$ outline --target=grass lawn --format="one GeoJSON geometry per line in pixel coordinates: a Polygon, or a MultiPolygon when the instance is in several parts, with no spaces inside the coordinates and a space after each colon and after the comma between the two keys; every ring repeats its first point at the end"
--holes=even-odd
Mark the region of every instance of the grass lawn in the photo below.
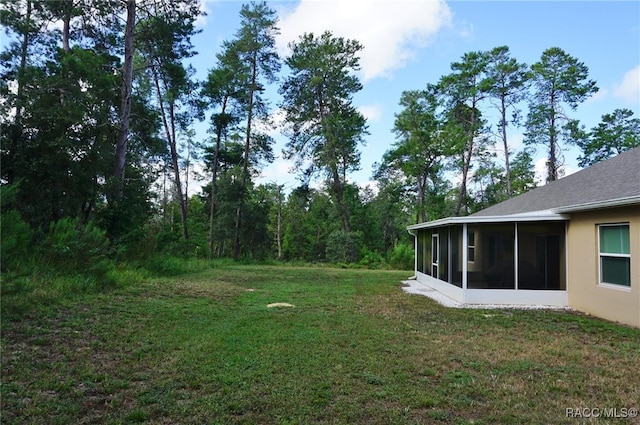
{"type": "Polygon", "coordinates": [[[583,408],[618,409],[602,413],[626,416],[640,405],[640,331],[574,313],[545,311],[447,309],[424,297],[402,293],[400,283],[410,272],[220,264],[179,277],[155,279],[104,294],[79,297],[18,316],[2,317],[2,424],[380,424],[457,423],[462,424],[639,423],[637,418],[567,418],[567,409],[583,408]],[[277,302],[291,303],[294,307],[266,307],[277,302]]]}

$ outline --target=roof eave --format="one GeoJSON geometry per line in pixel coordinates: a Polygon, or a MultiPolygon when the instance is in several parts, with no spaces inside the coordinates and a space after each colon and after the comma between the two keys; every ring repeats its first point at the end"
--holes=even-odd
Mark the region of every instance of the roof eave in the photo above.
{"type": "Polygon", "coordinates": [[[636,195],[632,196],[610,200],[585,203],[552,209],[553,211],[561,214],[565,213],[580,212],[608,208],[640,205],[640,195],[636,195]]]}
{"type": "Polygon", "coordinates": [[[536,211],[527,213],[493,216],[477,216],[451,217],[412,225],[407,227],[408,230],[424,229],[444,226],[448,225],[465,224],[496,223],[522,222],[541,221],[561,221],[570,219],[568,215],[552,211],[547,210],[543,211],[536,211]]]}

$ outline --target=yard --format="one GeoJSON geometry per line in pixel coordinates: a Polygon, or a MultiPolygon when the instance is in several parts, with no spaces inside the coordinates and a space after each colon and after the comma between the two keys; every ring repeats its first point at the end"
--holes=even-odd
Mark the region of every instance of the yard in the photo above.
{"type": "Polygon", "coordinates": [[[18,317],[2,317],[2,424],[130,424],[386,424],[457,423],[461,424],[640,423],[634,415],[640,405],[640,331],[570,312],[529,310],[477,310],[447,309],[422,296],[405,294],[399,287],[409,272],[214,263],[212,267],[177,277],[148,279],[143,283],[97,295],[77,297],[18,317]],[[293,306],[267,307],[271,303],[288,303],[293,306]]]}

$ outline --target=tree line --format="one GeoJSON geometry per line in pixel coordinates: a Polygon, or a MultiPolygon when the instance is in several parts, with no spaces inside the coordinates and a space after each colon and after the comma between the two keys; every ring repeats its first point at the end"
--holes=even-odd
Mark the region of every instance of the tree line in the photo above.
{"type": "Polygon", "coordinates": [[[424,89],[403,91],[393,130],[396,138],[375,168],[376,189],[357,187],[348,176],[360,167],[360,149],[368,133],[366,120],[353,103],[353,96],[363,88],[358,78],[360,42],[326,33],[306,33],[290,44],[290,55],[281,59],[274,44],[279,33],[277,13],[265,2],[252,2],[241,6],[239,27],[231,39],[223,42],[204,81],[198,81],[188,61],[196,53],[191,38],[197,34],[196,20],[202,13],[198,0],[72,0],[61,2],[25,0],[6,3],[0,13],[9,42],[0,56],[2,101],[0,107],[3,272],[20,269],[21,258],[39,251],[52,265],[82,268],[74,256],[103,261],[141,261],[159,255],[340,262],[411,268],[414,256],[405,225],[447,216],[468,214],[536,187],[532,150],[542,148],[547,154],[547,182],[561,177],[563,148],[573,143],[581,149],[580,163],[583,167],[639,145],[640,122],[629,109],[618,109],[602,117],[600,125],[588,130],[570,115],[599,88],[589,77],[587,65],[555,46],[544,51],[539,61],[529,66],[515,59],[507,46],[464,54],[439,81],[427,83],[424,89]],[[282,155],[293,163],[301,184],[287,193],[282,185],[255,183],[263,167],[275,159],[272,116],[277,106],[284,115],[282,131],[288,141],[282,155]],[[516,151],[510,144],[515,130],[524,130],[524,148],[516,151]],[[200,193],[189,197],[189,185],[195,178],[206,181],[200,193]],[[206,137],[195,134],[194,123],[207,120],[210,128],[206,137]],[[268,87],[277,87],[280,99],[266,97],[268,87]]]}

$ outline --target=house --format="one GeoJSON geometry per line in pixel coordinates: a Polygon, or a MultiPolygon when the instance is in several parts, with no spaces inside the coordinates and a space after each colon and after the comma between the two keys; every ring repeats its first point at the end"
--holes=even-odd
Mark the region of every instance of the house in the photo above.
{"type": "Polygon", "coordinates": [[[415,238],[415,274],[418,281],[463,304],[537,305],[567,307],[613,321],[640,327],[640,148],[634,148],[617,156],[466,217],[452,217],[409,226],[408,230],[415,238]]]}

